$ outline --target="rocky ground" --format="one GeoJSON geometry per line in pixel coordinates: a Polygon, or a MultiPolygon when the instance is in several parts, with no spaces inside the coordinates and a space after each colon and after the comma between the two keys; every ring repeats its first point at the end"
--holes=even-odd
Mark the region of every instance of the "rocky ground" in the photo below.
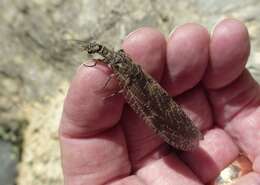
{"type": "Polygon", "coordinates": [[[1,166],[0,171],[0,185],[12,185],[17,181],[17,185],[56,185],[61,184],[62,180],[60,161],[59,145],[57,137],[57,130],[64,97],[70,80],[78,64],[84,61],[84,57],[72,43],[71,39],[86,39],[95,38],[110,46],[119,47],[122,40],[130,31],[142,26],[151,26],[157,28],[167,35],[175,26],[190,22],[196,22],[206,26],[210,31],[216,22],[226,17],[233,17],[245,22],[248,27],[252,42],[252,50],[248,67],[260,82],[260,0],[230,0],[226,1],[212,0],[133,0],[129,1],[121,0],[84,0],[79,1],[59,0],[0,0],[0,41],[1,45],[0,56],[1,60],[0,65],[0,159],[1,166]],[[17,180],[15,179],[17,173],[17,180]]]}

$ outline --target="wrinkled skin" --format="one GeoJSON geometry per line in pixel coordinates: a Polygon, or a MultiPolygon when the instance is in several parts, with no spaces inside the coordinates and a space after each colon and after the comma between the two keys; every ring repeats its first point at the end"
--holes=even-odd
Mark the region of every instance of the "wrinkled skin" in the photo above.
{"type": "Polygon", "coordinates": [[[260,97],[260,88],[245,68],[250,49],[250,42],[246,27],[239,21],[232,19],[227,19],[217,24],[210,36],[205,28],[197,24],[186,24],[177,28],[167,39],[157,30],[150,28],[141,28],[133,32],[125,38],[122,47],[142,68],[153,76],[173,96],[204,134],[204,140],[200,140],[200,146],[192,152],[175,152],[148,128],[125,103],[123,97],[119,95],[106,98],[118,90],[116,80],[110,81],[108,87],[101,89],[112,72],[105,64],[98,64],[94,67],[79,67],[72,82],[65,101],[60,127],[60,138],[65,185],[81,185],[85,184],[98,185],[102,184],[113,185],[123,184],[128,185],[200,185],[205,184],[215,178],[217,174],[236,158],[241,150],[249,157],[253,164],[253,171],[239,179],[235,185],[254,184],[260,184],[260,97]]]}

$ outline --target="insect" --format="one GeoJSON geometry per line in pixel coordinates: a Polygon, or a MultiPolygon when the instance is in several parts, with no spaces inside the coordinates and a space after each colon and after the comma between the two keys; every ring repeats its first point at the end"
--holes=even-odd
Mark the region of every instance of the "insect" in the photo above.
{"type": "Polygon", "coordinates": [[[148,74],[143,71],[139,65],[133,63],[132,59],[122,50],[117,51],[113,51],[100,44],[94,42],[86,43],[82,41],[80,46],[90,54],[94,54],[96,53],[100,55],[105,59],[101,60],[109,66],[110,66],[122,89],[125,99],[130,106],[154,131],[157,134],[166,142],[177,149],[185,151],[189,151],[193,149],[197,146],[200,139],[202,139],[202,135],[198,129],[180,107],[164,89],[148,74]]]}

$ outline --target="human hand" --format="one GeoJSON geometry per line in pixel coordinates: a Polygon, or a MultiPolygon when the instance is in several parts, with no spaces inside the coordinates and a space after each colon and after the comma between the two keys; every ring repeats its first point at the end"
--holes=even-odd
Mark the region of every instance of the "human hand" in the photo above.
{"type": "Polygon", "coordinates": [[[200,140],[200,146],[192,152],[175,152],[165,143],[125,104],[122,95],[104,99],[118,89],[116,83],[109,83],[109,87],[100,92],[111,72],[105,65],[99,64],[94,67],[80,67],[77,72],[72,82],[64,104],[64,109],[60,126],[60,138],[65,185],[97,185],[101,184],[114,185],[124,184],[128,185],[200,185],[205,184],[215,178],[217,174],[237,157],[241,149],[250,159],[253,163],[253,171],[242,177],[238,180],[237,185],[250,184],[258,184],[260,180],[260,100],[259,96],[260,90],[259,85],[254,81],[245,67],[250,48],[249,36],[245,27],[242,23],[232,19],[227,19],[218,24],[210,37],[205,28],[196,24],[187,24],[179,27],[168,37],[167,42],[161,33],[151,28],[141,28],[130,34],[123,43],[122,47],[131,57],[138,64],[160,82],[170,95],[175,96],[175,100],[182,105],[185,111],[204,134],[204,140],[200,140]]]}

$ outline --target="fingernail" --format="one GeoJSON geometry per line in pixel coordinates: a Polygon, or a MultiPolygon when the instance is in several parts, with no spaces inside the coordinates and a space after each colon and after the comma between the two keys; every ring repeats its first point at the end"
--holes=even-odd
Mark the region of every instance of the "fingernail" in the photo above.
{"type": "Polygon", "coordinates": [[[176,25],[169,34],[168,37],[168,38],[172,36],[173,34],[181,25],[176,25]]]}
{"type": "Polygon", "coordinates": [[[82,63],[77,67],[76,71],[78,72],[85,68],[89,65],[90,67],[93,63],[93,66],[96,62],[93,60],[89,60],[87,61],[82,63]]]}
{"type": "Polygon", "coordinates": [[[226,16],[219,18],[216,22],[212,27],[211,31],[210,32],[210,36],[212,36],[217,25],[223,21],[224,20],[228,18],[229,17],[224,17],[226,16]]]}
{"type": "Polygon", "coordinates": [[[141,30],[142,29],[144,28],[139,28],[131,32],[125,37],[124,41],[128,39],[137,32],[141,30]]]}

